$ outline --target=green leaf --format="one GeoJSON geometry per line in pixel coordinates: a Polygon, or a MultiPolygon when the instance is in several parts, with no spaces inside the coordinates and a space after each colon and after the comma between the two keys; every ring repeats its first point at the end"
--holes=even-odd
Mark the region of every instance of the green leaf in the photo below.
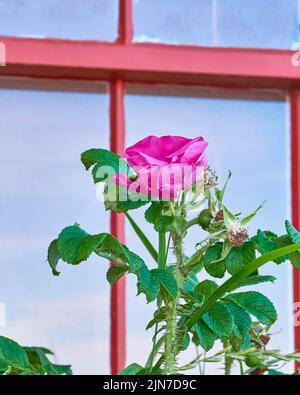
{"type": "Polygon", "coordinates": [[[274,306],[272,302],[265,296],[258,292],[254,291],[247,291],[249,292],[244,292],[232,294],[227,295],[225,299],[233,302],[246,311],[257,318],[257,320],[266,325],[270,325],[274,323],[277,318],[277,314],[274,306]]]}
{"type": "Polygon", "coordinates": [[[97,149],[93,148],[82,153],[81,156],[81,160],[87,171],[92,165],[96,165],[95,166],[92,172],[94,181],[95,183],[103,181],[109,178],[118,173],[122,173],[127,174],[130,176],[135,176],[135,174],[128,164],[125,159],[116,154],[115,153],[105,149],[97,149]]]}
{"type": "Polygon", "coordinates": [[[186,291],[190,291],[190,292],[194,291],[195,287],[198,285],[199,281],[195,272],[194,271],[190,271],[186,277],[185,277],[183,285],[183,289],[186,291]]]}
{"type": "Polygon", "coordinates": [[[72,370],[71,365],[66,365],[52,364],[51,368],[52,368],[53,375],[71,375],[73,374],[72,370]]]}
{"type": "Polygon", "coordinates": [[[240,270],[221,285],[203,304],[199,309],[192,314],[186,323],[186,329],[188,330],[192,328],[193,326],[211,306],[213,306],[216,301],[221,298],[227,293],[235,289],[237,283],[241,281],[243,278],[247,277],[258,270],[261,267],[267,263],[279,257],[292,252],[297,251],[300,247],[300,243],[298,243],[293,245],[281,248],[266,254],[257,258],[251,262],[246,266],[240,270]]]}
{"type": "Polygon", "coordinates": [[[63,229],[58,238],[58,245],[57,245],[59,254],[64,261],[71,264],[78,264],[83,261],[87,260],[90,255],[94,252],[101,239],[101,238],[96,236],[92,236],[87,233],[77,225],[73,226],[70,226],[63,229]]]}
{"type": "Polygon", "coordinates": [[[188,349],[190,342],[190,337],[188,333],[184,333],[184,334],[181,345],[181,351],[184,351],[188,349]]]}
{"type": "Polygon", "coordinates": [[[224,220],[226,228],[230,228],[233,224],[237,223],[237,219],[233,213],[232,213],[223,205],[224,220]]]}
{"type": "Polygon", "coordinates": [[[247,241],[249,242],[245,242],[243,246],[239,247],[233,247],[229,252],[225,259],[224,263],[227,270],[230,274],[234,274],[235,273],[254,259],[255,259],[255,246],[253,242],[251,241],[247,241]]]}
{"type": "Polygon", "coordinates": [[[208,311],[204,313],[202,319],[209,328],[215,333],[219,336],[228,336],[232,333],[233,327],[233,318],[228,308],[223,304],[217,301],[208,311]]]}
{"type": "Polygon", "coordinates": [[[293,252],[287,255],[289,259],[292,264],[296,269],[300,269],[300,252],[298,251],[294,251],[296,252],[293,252]]]}
{"type": "Polygon", "coordinates": [[[243,219],[241,220],[240,225],[243,227],[251,221],[255,216],[259,210],[263,207],[266,202],[265,200],[255,211],[243,219]]]}
{"type": "Polygon", "coordinates": [[[151,278],[149,269],[148,268],[144,262],[143,262],[141,267],[140,268],[137,272],[138,282],[137,286],[138,290],[138,294],[143,293],[147,293],[150,287],[151,278]]]}
{"type": "MultiPolygon", "coordinates": [[[[154,370],[152,369],[152,365],[154,361],[154,359],[160,350],[164,343],[165,339],[165,337],[163,336],[157,341],[156,341],[155,345],[151,351],[149,356],[145,365],[145,370],[149,369],[151,371],[148,373],[152,373],[155,374],[154,370]]],[[[157,372],[156,374],[158,374],[157,372]]]]}
{"type": "Polygon", "coordinates": [[[194,327],[199,343],[203,349],[207,352],[208,351],[214,346],[214,342],[217,340],[218,336],[212,331],[209,328],[202,320],[200,320],[196,323],[195,323],[194,327]]]}
{"type": "Polygon", "coordinates": [[[130,189],[127,189],[112,182],[106,182],[104,190],[104,203],[106,210],[111,210],[115,212],[120,212],[124,213],[130,210],[137,209],[147,204],[151,201],[151,197],[144,195],[138,193],[130,189]]]}
{"type": "Polygon", "coordinates": [[[208,280],[204,280],[195,287],[195,292],[196,292],[201,295],[205,295],[204,296],[206,300],[218,287],[218,286],[214,281],[208,280]]]}
{"type": "Polygon", "coordinates": [[[132,363],[124,369],[117,374],[120,375],[137,375],[143,368],[142,366],[136,363],[132,363]]]}
{"type": "MultiPolygon", "coordinates": [[[[257,235],[257,241],[259,249],[262,253],[267,253],[277,249],[283,247],[293,244],[293,241],[289,235],[285,235],[278,237],[270,232],[263,232],[260,230],[258,230],[257,235]]],[[[288,260],[298,269],[300,266],[300,251],[295,251],[273,260],[275,263],[280,264],[288,260]]]]}
{"type": "Polygon", "coordinates": [[[222,204],[223,199],[224,195],[225,192],[228,184],[228,182],[232,175],[231,171],[229,170],[227,178],[225,183],[222,189],[222,190],[215,188],[215,193],[217,200],[219,204],[220,207],[222,204]]]}
{"type": "Polygon", "coordinates": [[[251,329],[252,321],[250,315],[243,309],[239,307],[235,304],[226,302],[225,304],[226,306],[229,310],[234,319],[233,332],[234,336],[238,338],[243,340],[245,337],[249,335],[250,327],[251,329]]]}
{"type": "Polygon", "coordinates": [[[288,375],[284,373],[277,370],[271,369],[268,370],[268,375],[288,375]]]}
{"type": "Polygon", "coordinates": [[[154,224],[157,218],[161,215],[163,207],[164,207],[164,202],[151,202],[151,204],[145,212],[144,216],[148,223],[154,224]]]}
{"type": "Polygon", "coordinates": [[[158,217],[155,222],[154,229],[158,232],[167,232],[171,230],[174,223],[174,216],[162,215],[158,217]]]}
{"type": "Polygon", "coordinates": [[[71,365],[60,365],[52,363],[48,358],[47,355],[53,355],[53,352],[45,348],[41,347],[24,347],[29,359],[31,366],[35,368],[42,375],[46,374],[49,375],[72,375],[71,365]]]}
{"type": "Polygon", "coordinates": [[[156,324],[161,322],[165,320],[166,316],[166,309],[163,307],[159,307],[154,313],[153,319],[149,322],[146,328],[146,330],[150,329],[151,328],[156,324]]]}
{"type": "Polygon", "coordinates": [[[291,239],[293,243],[300,243],[300,234],[292,224],[287,220],[286,219],[285,224],[287,232],[291,239]]]}
{"type": "Polygon", "coordinates": [[[223,243],[218,242],[208,248],[204,255],[204,267],[208,274],[210,274],[212,277],[221,278],[224,276],[225,272],[225,265],[223,260],[220,260],[223,248],[223,243]]]}
{"type": "Polygon", "coordinates": [[[0,336],[0,361],[1,365],[6,365],[6,368],[11,367],[16,369],[25,370],[29,367],[29,360],[26,353],[22,347],[16,342],[4,336],[0,336]]]}
{"type": "Polygon", "coordinates": [[[102,252],[107,254],[112,257],[116,259],[120,259],[123,263],[127,263],[129,267],[129,271],[132,273],[136,273],[142,266],[144,262],[140,257],[133,252],[129,250],[126,246],[119,242],[115,237],[111,235],[106,233],[102,233],[97,236],[99,242],[96,248],[98,254],[102,252]]]}
{"type": "Polygon", "coordinates": [[[238,284],[237,282],[236,288],[240,288],[241,287],[255,285],[260,283],[269,282],[275,282],[276,278],[274,276],[268,275],[263,276],[261,275],[252,275],[242,279],[238,284]]]}
{"type": "Polygon", "coordinates": [[[272,251],[276,249],[277,247],[275,240],[277,239],[277,236],[273,234],[268,235],[267,233],[263,232],[260,230],[258,230],[257,233],[257,241],[260,248],[263,253],[267,253],[272,251]]]}
{"type": "Polygon", "coordinates": [[[108,259],[120,259],[123,263],[127,263],[129,267],[129,271],[133,273],[137,272],[141,267],[143,260],[131,251],[110,234],[104,233],[96,235],[90,235],[77,225],[70,226],[63,229],[58,238],[58,250],[61,257],[65,262],[72,264],[78,264],[83,261],[84,261],[94,252],[108,259]]]}
{"type": "Polygon", "coordinates": [[[171,299],[175,299],[177,297],[178,293],[178,289],[176,280],[175,280],[173,272],[174,272],[174,266],[172,265],[173,266],[168,266],[165,270],[161,269],[152,269],[150,272],[153,279],[165,289],[171,298],[171,299]]]}
{"type": "Polygon", "coordinates": [[[112,285],[124,275],[127,271],[127,269],[123,267],[119,266],[111,266],[108,270],[106,275],[108,282],[112,285]]]}
{"type": "Polygon", "coordinates": [[[57,276],[61,273],[56,270],[59,259],[61,258],[59,253],[58,250],[58,241],[59,240],[55,239],[50,244],[48,249],[47,260],[52,270],[52,272],[54,276],[57,276]]]}

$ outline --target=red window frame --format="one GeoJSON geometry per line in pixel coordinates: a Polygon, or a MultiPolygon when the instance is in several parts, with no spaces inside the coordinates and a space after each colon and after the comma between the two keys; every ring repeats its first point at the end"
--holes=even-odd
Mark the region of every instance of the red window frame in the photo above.
{"type": "MultiPolygon", "coordinates": [[[[0,67],[0,86],[17,86],[22,87],[30,85],[43,87],[45,83],[55,86],[57,82],[71,81],[75,83],[106,81],[110,83],[110,145],[112,150],[120,154],[123,152],[125,143],[125,120],[124,97],[126,83],[155,84],[195,86],[211,86],[226,89],[248,90],[253,89],[265,89],[282,90],[289,97],[291,106],[291,192],[292,220],[295,227],[300,230],[300,69],[291,64],[292,51],[263,49],[205,47],[182,45],[153,44],[149,43],[137,44],[133,42],[132,0],[119,0],[119,15],[118,38],[112,43],[97,41],[85,41],[58,39],[38,39],[0,36],[0,41],[6,45],[6,67],[0,67]]],[[[125,279],[121,279],[111,288],[111,373],[115,374],[124,367],[126,350],[125,279]]],[[[111,232],[124,242],[124,218],[121,214],[111,213],[111,232]]],[[[294,269],[293,276],[294,302],[300,302],[300,272],[294,269]]],[[[294,326],[295,349],[300,351],[300,326],[294,326]]]]}

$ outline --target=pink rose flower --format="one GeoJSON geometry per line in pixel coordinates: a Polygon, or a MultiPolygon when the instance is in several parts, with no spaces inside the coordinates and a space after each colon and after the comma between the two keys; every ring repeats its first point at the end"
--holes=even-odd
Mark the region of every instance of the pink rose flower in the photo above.
{"type": "Polygon", "coordinates": [[[149,136],[134,145],[126,149],[124,156],[129,164],[137,174],[137,179],[133,181],[125,174],[117,174],[112,180],[123,187],[132,189],[142,194],[147,195],[164,200],[175,200],[179,192],[188,188],[202,175],[203,168],[207,163],[207,158],[204,152],[208,144],[202,137],[191,139],[179,136],[165,136],[159,137],[153,136],[149,136]]]}

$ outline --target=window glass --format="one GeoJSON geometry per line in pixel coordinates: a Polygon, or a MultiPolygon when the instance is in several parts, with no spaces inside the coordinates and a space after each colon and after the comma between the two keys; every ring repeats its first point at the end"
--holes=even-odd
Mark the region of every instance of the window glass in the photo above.
{"type": "MultiPolygon", "coordinates": [[[[267,199],[267,204],[252,222],[250,228],[250,234],[259,229],[271,229],[279,234],[284,233],[284,220],[290,217],[290,179],[289,128],[288,124],[289,106],[283,99],[251,98],[235,99],[228,96],[222,98],[217,91],[209,97],[177,97],[131,94],[126,97],[127,123],[127,147],[150,134],[160,135],[171,134],[189,137],[204,136],[209,142],[207,153],[211,167],[217,171],[222,185],[230,168],[233,174],[228,187],[225,202],[235,212],[251,213],[262,202],[267,199]]],[[[287,352],[292,351],[293,345],[291,268],[288,264],[279,266],[270,263],[260,272],[271,274],[278,278],[276,284],[266,284],[259,287],[274,303],[278,310],[279,320],[272,332],[280,331],[274,337],[272,347],[287,352]]],[[[129,284],[127,290],[129,302],[127,307],[129,344],[128,351],[128,362],[144,362],[150,350],[153,331],[149,330],[146,335],[144,329],[147,323],[151,319],[155,306],[151,304],[145,307],[143,296],[136,298],[135,280],[128,276],[129,284]]],[[[154,265],[128,223],[126,235],[128,246],[143,256],[147,264],[154,265]]],[[[195,250],[195,243],[204,238],[199,229],[192,228],[185,243],[185,253],[190,256],[195,250]]],[[[144,221],[144,211],[143,207],[132,214],[134,218],[151,237],[153,244],[157,245],[156,235],[153,231],[152,226],[144,221]]],[[[195,354],[195,348],[191,347],[184,358],[186,362],[195,354]]],[[[220,373],[216,366],[207,364],[207,372],[220,373]]],[[[205,278],[205,273],[201,273],[199,279],[205,278]]]]}
{"type": "Polygon", "coordinates": [[[213,0],[188,0],[184,1],[178,0],[134,0],[135,41],[140,42],[148,41],[178,44],[191,44],[209,46],[228,46],[270,48],[291,48],[292,44],[298,40],[297,0],[213,0]]]}
{"type": "Polygon", "coordinates": [[[112,41],[116,38],[117,34],[118,4],[118,0],[42,0],[0,0],[0,35],[18,36],[43,38],[47,37],[54,38],[87,39],[96,39],[112,41]]]}
{"type": "Polygon", "coordinates": [[[41,345],[54,350],[57,363],[72,363],[75,373],[90,374],[109,373],[109,288],[105,276],[108,265],[102,258],[92,258],[76,267],[60,262],[58,269],[62,274],[54,278],[46,261],[48,244],[57,237],[61,229],[76,222],[93,234],[109,231],[109,215],[98,200],[91,177],[80,162],[80,153],[89,148],[108,145],[108,101],[105,94],[69,93],[8,90],[0,90],[0,128],[1,139],[0,162],[0,247],[1,251],[0,302],[6,304],[7,324],[1,328],[1,334],[12,338],[24,345],[41,345]]]}

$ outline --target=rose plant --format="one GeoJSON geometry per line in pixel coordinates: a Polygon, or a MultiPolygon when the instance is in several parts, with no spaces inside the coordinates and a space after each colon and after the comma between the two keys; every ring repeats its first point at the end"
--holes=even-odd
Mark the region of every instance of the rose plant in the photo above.
{"type": "Polygon", "coordinates": [[[244,290],[243,287],[252,287],[260,283],[276,281],[272,275],[260,275],[259,269],[268,262],[272,261],[279,265],[289,260],[296,268],[300,268],[300,233],[286,220],[286,234],[279,236],[268,230],[258,230],[255,235],[249,235],[247,225],[264,205],[261,205],[249,215],[235,214],[224,204],[224,196],[231,172],[222,188],[218,188],[218,177],[208,165],[205,150],[208,143],[201,137],[190,139],[178,136],[148,137],[126,149],[123,158],[108,150],[93,148],[82,153],[81,160],[87,170],[91,169],[94,183],[104,183],[104,202],[106,209],[125,215],[149,254],[149,259],[156,261],[156,267],[151,270],[149,264],[109,233],[89,234],[77,224],[64,228],[56,239],[51,242],[48,251],[48,261],[55,276],[59,274],[57,266],[60,259],[69,264],[76,265],[86,260],[93,253],[113,263],[107,273],[107,279],[112,285],[127,273],[136,276],[138,295],[143,294],[148,304],[153,302],[154,310],[153,319],[147,324],[147,330],[154,330],[153,347],[144,366],[133,362],[119,374],[180,374],[198,365],[225,360],[225,374],[230,374],[233,364],[239,364],[241,374],[276,374],[279,363],[300,359],[300,354],[282,355],[279,350],[268,350],[269,329],[277,318],[275,307],[265,295],[254,290],[244,290]],[[146,206],[145,220],[152,224],[158,236],[157,247],[152,244],[147,236],[129,213],[146,206]],[[179,365],[178,357],[192,343],[202,350],[189,364],[179,365]],[[199,229],[199,240],[196,246],[183,245],[184,238],[192,227],[199,229]],[[220,351],[211,355],[207,354],[212,348],[217,340],[222,344],[220,351]],[[226,279],[219,285],[213,279],[223,279],[226,274],[226,279]]]}

